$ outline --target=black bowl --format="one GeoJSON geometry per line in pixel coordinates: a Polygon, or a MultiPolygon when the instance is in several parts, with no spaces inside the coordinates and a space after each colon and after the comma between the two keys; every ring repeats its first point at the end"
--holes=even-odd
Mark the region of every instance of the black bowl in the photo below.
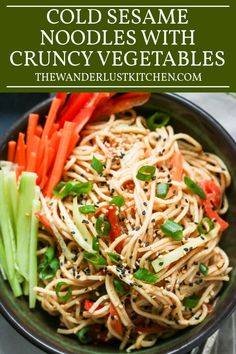
{"type": "MultiPolygon", "coordinates": [[[[236,153],[236,144],[227,132],[207,113],[195,105],[185,99],[172,94],[153,94],[149,102],[142,107],[139,108],[139,112],[148,116],[157,109],[167,112],[171,115],[171,123],[174,127],[176,131],[181,131],[190,134],[201,143],[206,151],[214,152],[224,160],[231,173],[232,179],[232,184],[228,191],[229,203],[230,207],[226,217],[231,226],[223,235],[221,245],[228,255],[230,259],[231,264],[234,268],[230,276],[230,281],[225,284],[214,312],[200,325],[180,331],[173,337],[169,339],[159,341],[154,347],[141,350],[139,352],[144,354],[184,353],[197,346],[215,331],[219,328],[223,321],[232,313],[236,306],[236,239],[235,235],[236,205],[236,187],[235,183],[236,179],[236,165],[235,161],[236,153]]],[[[46,351],[52,353],[89,353],[93,354],[110,353],[125,353],[120,351],[112,345],[108,345],[104,347],[80,345],[76,339],[60,335],[55,332],[58,324],[58,320],[47,315],[39,306],[33,311],[29,310],[26,299],[24,298],[15,299],[7,283],[0,276],[0,310],[5,317],[15,328],[19,332],[37,346],[46,351]]],[[[0,141],[0,159],[6,158],[6,152],[7,142],[11,139],[16,139],[18,132],[25,130],[29,113],[28,111],[8,132],[4,138],[0,141]]],[[[31,109],[30,112],[40,113],[42,120],[48,110],[49,105],[51,100],[49,99],[31,109]]]]}

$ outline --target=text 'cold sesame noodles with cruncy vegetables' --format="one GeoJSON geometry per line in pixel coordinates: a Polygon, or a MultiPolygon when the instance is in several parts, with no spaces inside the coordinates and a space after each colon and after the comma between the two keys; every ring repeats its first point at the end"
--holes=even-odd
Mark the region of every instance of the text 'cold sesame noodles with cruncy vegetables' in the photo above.
{"type": "Polygon", "coordinates": [[[118,339],[120,349],[130,351],[152,346],[161,338],[170,336],[177,331],[201,323],[214,309],[215,301],[224,281],[229,281],[229,258],[218,245],[222,233],[229,225],[220,217],[229,209],[224,190],[230,185],[230,176],[224,163],[215,154],[203,152],[201,145],[189,135],[182,133],[175,133],[168,116],[161,111],[146,119],[138,115],[133,108],[119,113],[110,115],[109,119],[89,122],[80,132],[80,140],[67,157],[63,166],[61,180],[55,185],[51,196],[46,183],[38,194],[38,202],[35,215],[40,222],[37,237],[37,280],[34,284],[33,291],[44,310],[54,316],[60,316],[59,334],[77,336],[80,343],[105,343],[118,339]]]}

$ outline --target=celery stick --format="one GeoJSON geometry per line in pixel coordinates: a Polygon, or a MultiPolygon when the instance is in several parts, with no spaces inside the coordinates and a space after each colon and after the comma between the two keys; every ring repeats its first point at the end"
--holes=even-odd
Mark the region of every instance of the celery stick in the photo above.
{"type": "Polygon", "coordinates": [[[7,271],[6,260],[4,246],[3,244],[1,232],[0,233],[0,264],[2,271],[2,273],[4,280],[7,280],[7,271]]]}
{"type": "Polygon", "coordinates": [[[8,197],[9,210],[11,218],[14,231],[15,232],[16,231],[16,227],[17,209],[17,204],[18,200],[17,196],[18,192],[17,192],[16,173],[14,172],[7,172],[9,173],[5,174],[6,182],[6,186],[8,193],[7,197],[8,197]]]}
{"type": "Polygon", "coordinates": [[[0,173],[0,222],[4,247],[6,259],[6,266],[8,278],[9,281],[13,279],[15,271],[14,266],[14,258],[12,246],[11,230],[9,230],[9,224],[10,226],[9,219],[9,215],[7,205],[6,191],[5,186],[4,174],[1,170],[0,173]]]}
{"type": "Polygon", "coordinates": [[[32,202],[35,197],[35,191],[36,177],[37,177],[35,173],[27,172],[23,172],[21,178],[19,188],[17,219],[16,231],[17,237],[17,261],[19,268],[20,272],[28,282],[29,278],[29,250],[30,240],[31,226],[32,206],[32,202]]]}
{"type": "MultiPolygon", "coordinates": [[[[2,239],[0,233],[0,264],[4,272],[4,274],[8,279],[8,273],[6,261],[6,256],[2,239]]],[[[13,292],[16,297],[21,296],[22,294],[21,288],[18,281],[17,276],[17,271],[14,275],[12,280],[9,280],[10,285],[13,292]]],[[[5,276],[4,278],[3,276],[4,280],[6,280],[5,276]]]]}
{"type": "Polygon", "coordinates": [[[37,250],[38,230],[38,226],[39,224],[38,219],[35,215],[36,212],[40,210],[40,202],[37,200],[33,200],[32,208],[31,229],[30,244],[29,265],[29,307],[31,308],[35,308],[36,302],[36,294],[33,288],[37,286],[37,250]]]}
{"type": "Polygon", "coordinates": [[[18,297],[22,295],[22,292],[21,287],[17,279],[16,275],[15,274],[12,280],[9,280],[10,285],[15,297],[18,297]]]}
{"type": "Polygon", "coordinates": [[[25,296],[28,296],[29,294],[29,283],[26,279],[23,283],[23,292],[25,296]]]}
{"type": "Polygon", "coordinates": [[[213,230],[207,235],[200,235],[199,237],[193,238],[190,241],[183,245],[168,253],[164,255],[159,257],[152,262],[152,265],[156,273],[168,266],[172,263],[179,260],[179,259],[183,257],[189,252],[193,249],[199,246],[201,246],[205,243],[209,241],[211,237],[215,236],[215,230],[213,230]]]}
{"type": "Polygon", "coordinates": [[[87,241],[90,244],[92,244],[93,240],[93,238],[89,232],[86,227],[82,222],[83,221],[83,217],[81,215],[79,211],[78,201],[76,196],[73,200],[73,218],[76,225],[82,235],[87,241]]]}

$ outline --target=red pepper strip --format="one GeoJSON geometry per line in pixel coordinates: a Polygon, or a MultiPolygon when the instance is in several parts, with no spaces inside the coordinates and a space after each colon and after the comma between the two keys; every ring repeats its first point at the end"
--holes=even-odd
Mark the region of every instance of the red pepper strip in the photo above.
{"type": "Polygon", "coordinates": [[[109,96],[109,93],[93,93],[90,99],[85,105],[79,112],[73,120],[74,123],[76,123],[76,132],[78,132],[78,134],[87,123],[90,120],[93,113],[96,107],[101,100],[105,97],[109,96]]]}
{"type": "MultiPolygon", "coordinates": [[[[109,237],[112,242],[118,237],[122,234],[122,230],[118,222],[118,218],[116,214],[117,210],[117,207],[114,205],[112,205],[108,207],[108,211],[106,215],[107,219],[111,226],[111,230],[109,234],[109,237]]],[[[115,248],[115,250],[119,253],[121,253],[122,249],[123,249],[124,243],[122,240],[115,248]]]]}
{"type": "Polygon", "coordinates": [[[110,305],[110,315],[112,316],[111,319],[111,325],[114,330],[117,334],[122,337],[123,335],[123,326],[119,316],[118,313],[113,305],[110,305]]]}
{"type": "Polygon", "coordinates": [[[48,232],[49,231],[52,235],[53,233],[53,231],[47,218],[45,215],[39,212],[36,212],[35,215],[39,220],[48,232]]]}
{"type": "MultiPolygon", "coordinates": [[[[94,302],[91,300],[86,299],[84,305],[84,309],[87,311],[89,311],[92,306],[93,306],[94,302]]],[[[97,310],[103,308],[103,307],[102,305],[98,305],[96,309],[97,310]]]]}
{"type": "Polygon", "coordinates": [[[146,327],[136,327],[137,332],[140,332],[150,334],[154,334],[162,332],[162,331],[166,329],[165,328],[159,325],[152,325],[154,326],[146,327]]]}
{"type": "Polygon", "coordinates": [[[150,93],[142,92],[132,92],[124,94],[123,94],[110,99],[104,105],[103,103],[98,105],[95,111],[92,116],[92,118],[103,118],[119,112],[127,110],[133,108],[134,106],[138,106],[142,105],[147,102],[150,97],[150,93]]]}
{"type": "MultiPolygon", "coordinates": [[[[183,168],[183,157],[181,153],[179,152],[174,152],[174,153],[170,161],[170,167],[172,168],[171,173],[171,178],[175,181],[180,181],[182,180],[183,168]]],[[[167,198],[171,198],[173,196],[177,193],[178,189],[176,186],[171,186],[168,193],[167,198]]]]}
{"type": "Polygon", "coordinates": [[[218,209],[220,207],[222,198],[222,194],[220,188],[216,185],[214,181],[210,180],[200,181],[199,185],[204,191],[206,195],[206,199],[202,200],[202,204],[204,207],[205,212],[207,216],[211,219],[215,219],[220,225],[220,231],[222,232],[228,228],[229,224],[220,217],[217,212],[214,208],[218,209]]]}
{"type": "MultiPolygon", "coordinates": [[[[220,207],[222,199],[222,194],[219,186],[217,186],[215,182],[211,180],[204,180],[199,183],[199,185],[204,191],[207,197],[206,199],[209,199],[212,203],[217,210],[220,207]]],[[[204,201],[203,202],[204,204],[204,201]]]]}
{"type": "Polygon", "coordinates": [[[56,94],[56,98],[59,98],[61,101],[61,103],[59,111],[61,111],[63,108],[67,98],[68,94],[69,93],[63,92],[59,92],[56,94]]]}
{"type": "Polygon", "coordinates": [[[66,105],[59,118],[59,125],[61,129],[64,125],[65,121],[73,121],[78,113],[82,110],[88,101],[89,101],[93,94],[88,92],[89,93],[84,93],[76,94],[76,96],[72,96],[72,98],[70,102],[68,100],[68,104],[66,105]]]}
{"type": "Polygon", "coordinates": [[[214,309],[214,308],[211,304],[207,304],[208,314],[209,314],[213,313],[214,309]]]}

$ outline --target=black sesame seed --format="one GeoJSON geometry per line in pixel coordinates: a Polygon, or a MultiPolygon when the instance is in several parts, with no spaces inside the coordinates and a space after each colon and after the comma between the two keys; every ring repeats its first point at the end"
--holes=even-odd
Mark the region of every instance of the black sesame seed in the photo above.
{"type": "Polygon", "coordinates": [[[146,215],[146,211],[144,209],[142,212],[142,215],[146,215]]]}

